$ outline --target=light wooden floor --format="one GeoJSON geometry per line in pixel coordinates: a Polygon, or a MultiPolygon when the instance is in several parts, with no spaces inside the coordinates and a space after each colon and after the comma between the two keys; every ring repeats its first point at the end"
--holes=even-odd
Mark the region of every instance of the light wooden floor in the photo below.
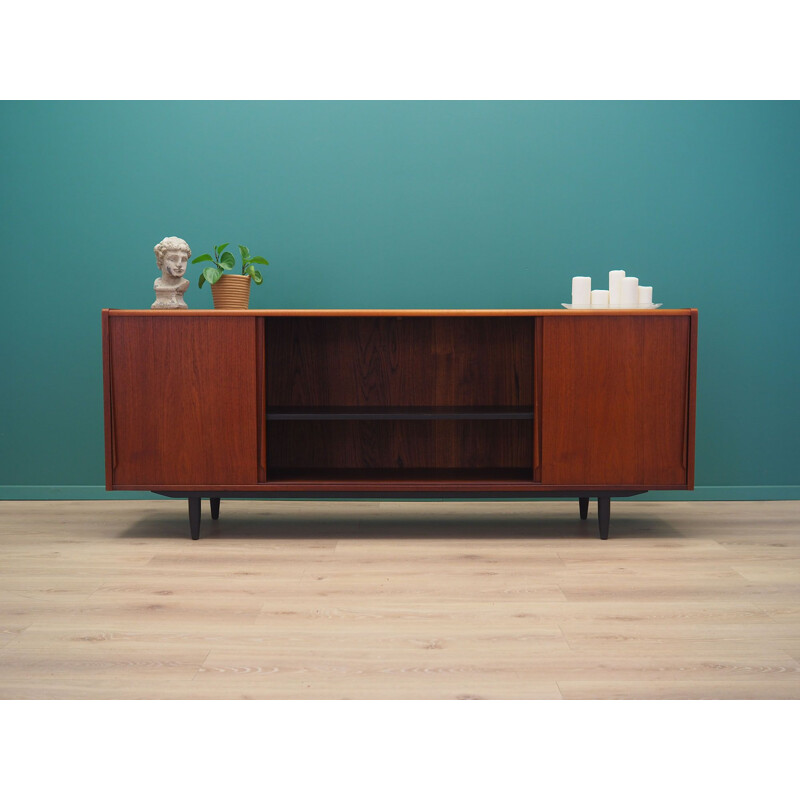
{"type": "Polygon", "coordinates": [[[205,500],[200,542],[189,540],[185,500],[0,503],[0,698],[800,698],[800,502],[663,503],[612,502],[611,539],[598,540],[595,502],[586,523],[578,519],[577,501],[522,503],[275,502],[222,500],[221,520],[212,523],[205,500]]]}

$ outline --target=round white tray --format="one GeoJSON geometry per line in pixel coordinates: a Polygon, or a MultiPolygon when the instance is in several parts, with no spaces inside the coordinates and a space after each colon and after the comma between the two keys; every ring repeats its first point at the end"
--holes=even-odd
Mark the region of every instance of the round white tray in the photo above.
{"type": "Polygon", "coordinates": [[[563,303],[561,304],[565,309],[576,310],[620,310],[649,309],[656,309],[662,306],[662,303],[652,304],[642,304],[635,306],[624,307],[620,306],[603,306],[575,305],[563,303]]]}

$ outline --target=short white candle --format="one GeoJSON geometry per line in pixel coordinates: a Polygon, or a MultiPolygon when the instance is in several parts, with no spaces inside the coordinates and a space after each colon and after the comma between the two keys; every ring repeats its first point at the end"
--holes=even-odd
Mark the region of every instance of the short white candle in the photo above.
{"type": "Polygon", "coordinates": [[[652,295],[653,289],[649,286],[638,286],[638,297],[639,305],[652,305],[652,295]]]}
{"type": "Polygon", "coordinates": [[[625,270],[611,270],[609,273],[609,304],[612,306],[620,306],[622,303],[622,281],[625,277],[625,270]]]}
{"type": "Polygon", "coordinates": [[[592,290],[591,295],[591,303],[592,307],[609,307],[609,290],[592,290]]]}
{"type": "Polygon", "coordinates": [[[636,308],[639,302],[638,283],[638,278],[634,277],[626,277],[622,279],[622,291],[621,306],[624,308],[636,308]]]}
{"type": "Polygon", "coordinates": [[[572,279],[572,306],[590,306],[591,300],[591,277],[579,276],[572,279]]]}

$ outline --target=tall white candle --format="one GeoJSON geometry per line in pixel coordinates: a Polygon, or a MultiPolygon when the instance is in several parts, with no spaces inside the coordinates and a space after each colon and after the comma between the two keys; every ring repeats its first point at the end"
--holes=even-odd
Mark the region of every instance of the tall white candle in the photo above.
{"type": "Polygon", "coordinates": [[[624,308],[637,308],[639,301],[638,282],[638,278],[634,277],[626,277],[622,279],[621,306],[624,308]]]}
{"type": "Polygon", "coordinates": [[[652,305],[652,298],[653,288],[649,286],[638,286],[638,299],[639,305],[652,305]]]}
{"type": "Polygon", "coordinates": [[[625,270],[611,270],[609,273],[609,304],[612,306],[620,306],[622,302],[622,281],[625,277],[625,270]]]}
{"type": "Polygon", "coordinates": [[[592,307],[609,307],[609,290],[591,290],[591,303],[592,307]]]}
{"type": "Polygon", "coordinates": [[[578,276],[572,278],[572,306],[590,306],[591,300],[591,277],[578,276]]]}

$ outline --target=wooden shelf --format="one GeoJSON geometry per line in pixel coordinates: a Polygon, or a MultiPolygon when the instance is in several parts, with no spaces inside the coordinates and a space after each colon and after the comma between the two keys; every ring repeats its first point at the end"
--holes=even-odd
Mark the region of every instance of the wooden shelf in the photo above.
{"type": "Polygon", "coordinates": [[[452,406],[429,406],[411,407],[389,406],[321,406],[317,407],[273,407],[267,409],[267,421],[310,421],[341,420],[345,421],[392,420],[414,421],[419,420],[532,420],[534,415],[533,406],[484,406],[474,407],[452,406]]]}

